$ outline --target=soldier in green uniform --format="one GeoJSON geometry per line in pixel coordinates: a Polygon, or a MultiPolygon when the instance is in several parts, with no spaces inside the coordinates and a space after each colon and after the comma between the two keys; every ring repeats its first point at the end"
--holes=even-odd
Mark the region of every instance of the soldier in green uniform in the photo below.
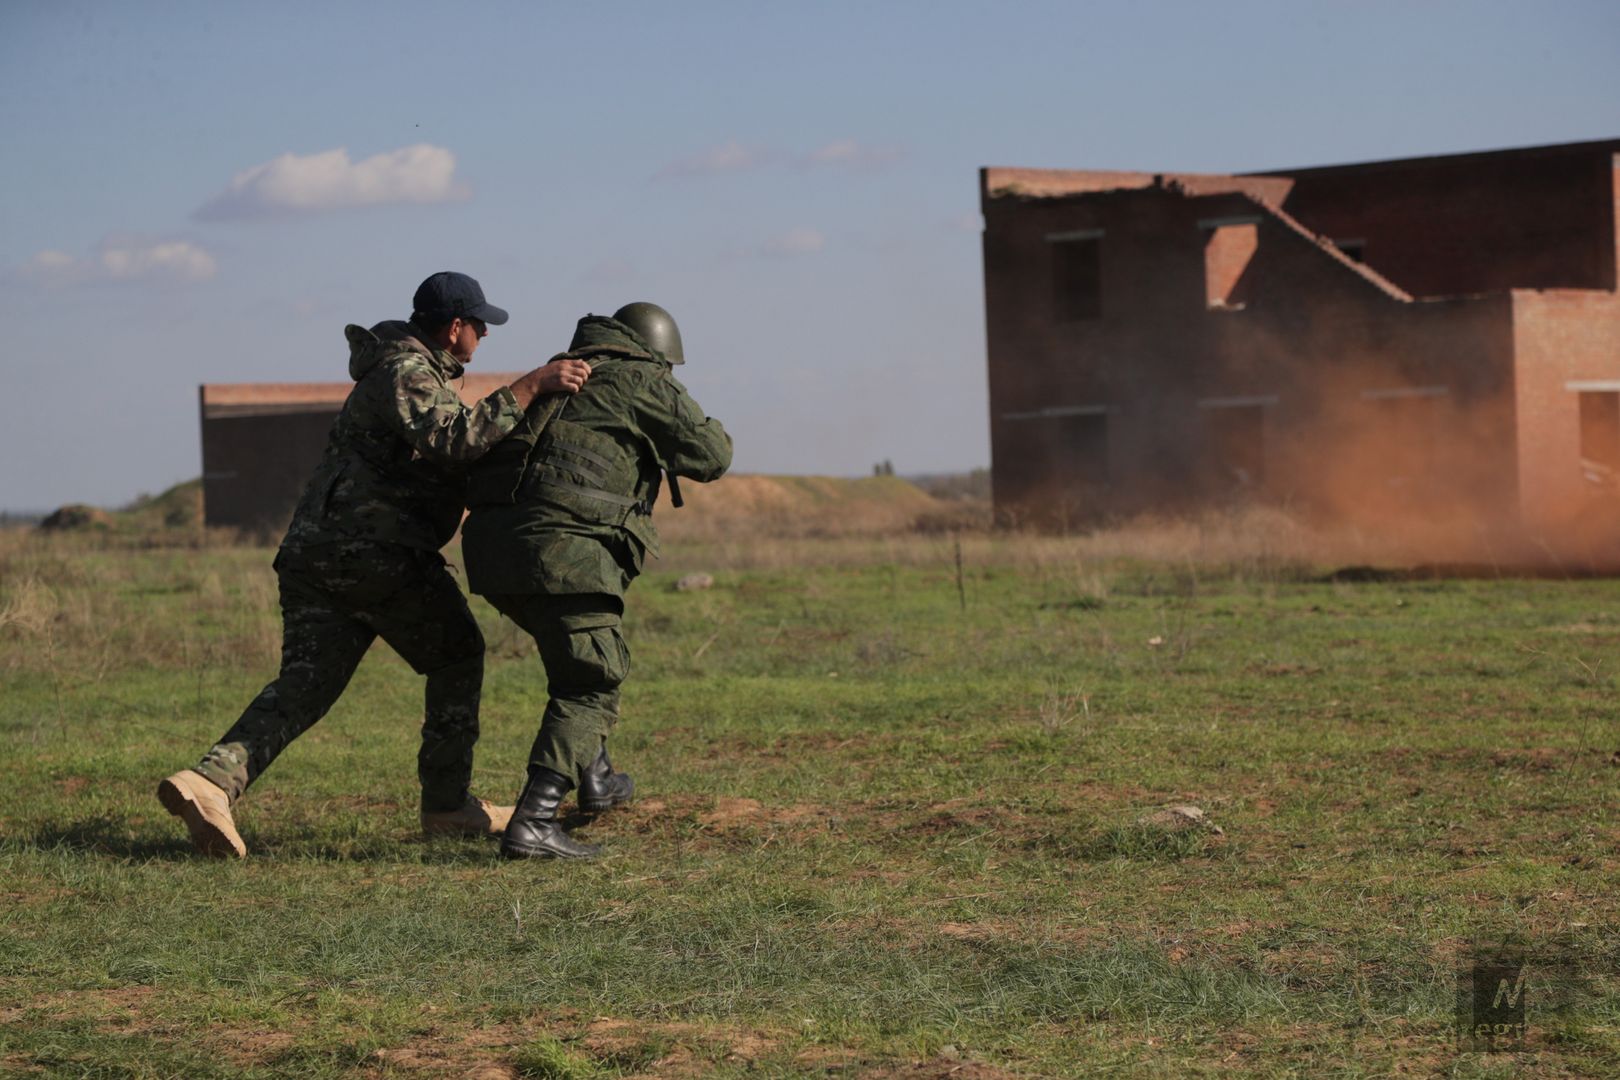
{"type": "Polygon", "coordinates": [[[194,768],[166,777],[157,793],[164,807],[184,820],[198,849],[212,856],[241,857],[247,852],[231,817],[231,806],[290,742],[324,716],[342,692],[369,646],[379,635],[427,681],[418,773],[422,788],[421,821],[425,832],[499,833],[510,811],[469,794],[483,667],[482,634],[438,551],[453,535],[462,516],[466,467],[489,452],[523,420],[529,404],[539,395],[578,391],[590,373],[584,360],[566,359],[543,365],[468,408],[452,387],[491,326],[507,322],[507,312],[488,303],[476,280],[460,273],[443,272],[430,277],[416,290],[412,319],[346,328],[354,386],[332,428],[326,449],[299,502],[275,561],[284,626],[281,671],[194,768]]]}
{"type": "Polygon", "coordinates": [[[588,857],[598,850],[571,837],[559,823],[558,804],[577,784],[581,810],[599,812],[629,798],[634,787],[627,775],[613,771],[605,742],[618,717],[619,687],[629,671],[629,652],[621,630],[624,593],[658,543],[650,514],[665,474],[678,506],[678,477],[711,482],[731,464],[732,442],[719,422],[706,416],[671,373],[684,360],[678,328],[666,311],[655,305],[635,302],[607,318],[591,315],[581,319],[566,357],[589,361],[594,374],[579,393],[531,413],[523,426],[470,470],[463,550],[470,587],[533,636],[548,679],[549,697],[529,759],[527,779],[501,843],[505,857],[588,857]]]}

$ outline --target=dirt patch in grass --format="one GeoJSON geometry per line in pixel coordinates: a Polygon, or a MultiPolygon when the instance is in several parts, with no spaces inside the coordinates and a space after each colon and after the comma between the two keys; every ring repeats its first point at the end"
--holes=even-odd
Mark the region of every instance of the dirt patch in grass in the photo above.
{"type": "Polygon", "coordinates": [[[761,830],[788,830],[819,831],[835,825],[857,809],[852,806],[840,807],[840,814],[834,815],[826,806],[814,804],[773,805],[748,797],[721,796],[717,797],[675,797],[638,800],[598,818],[596,827],[606,835],[625,834],[645,835],[666,832],[681,826],[697,826],[701,831],[721,835],[761,830]]]}
{"type": "Polygon", "coordinates": [[[1620,639],[1620,629],[1611,624],[1607,625],[1600,625],[1587,621],[1582,621],[1568,624],[1539,627],[1535,632],[1541,634],[1550,634],[1584,636],[1607,639],[1620,639]]]}
{"type": "Polygon", "coordinates": [[[1320,666],[1294,663],[1274,663],[1270,664],[1251,664],[1245,669],[1248,673],[1265,677],[1312,676],[1321,674],[1323,670],[1320,666]]]}
{"type": "Polygon", "coordinates": [[[13,892],[0,893],[0,901],[8,905],[38,904],[75,895],[73,890],[59,887],[41,887],[32,892],[13,892]]]}
{"type": "Polygon", "coordinates": [[[597,818],[596,828],[607,834],[622,833],[645,834],[664,831],[677,821],[689,818],[697,800],[648,798],[633,801],[597,818]]]}
{"type": "Polygon", "coordinates": [[[1486,772],[1496,769],[1513,769],[1534,772],[1547,772],[1568,768],[1574,760],[1574,751],[1553,747],[1535,747],[1492,750],[1475,748],[1419,750],[1407,747],[1392,747],[1368,754],[1368,761],[1380,763],[1379,772],[1408,779],[1429,771],[1457,783],[1459,772],[1486,772]]]}
{"type": "Polygon", "coordinates": [[[1072,805],[1034,810],[986,802],[982,796],[966,796],[921,806],[897,806],[893,800],[843,801],[834,806],[818,803],[773,804],[754,798],[737,796],[660,798],[640,800],[599,819],[599,827],[609,832],[656,833],[684,823],[719,836],[759,831],[808,834],[828,830],[937,838],[984,832],[1002,843],[1033,848],[1051,842],[1055,834],[1072,832],[1080,817],[1100,803],[1109,807],[1121,822],[1130,820],[1134,808],[1156,805],[1170,796],[1136,787],[1082,784],[1069,793],[1072,805]]]}
{"type": "Polygon", "coordinates": [[[594,1053],[605,1054],[620,1052],[640,1043],[645,1037],[644,1028],[628,1020],[606,1017],[597,1017],[586,1025],[583,1040],[584,1045],[594,1053]]]}
{"type": "Polygon", "coordinates": [[[469,1054],[470,1046],[465,1043],[447,1041],[441,1044],[414,1043],[399,1047],[378,1049],[372,1057],[390,1073],[404,1072],[438,1076],[454,1076],[472,1080],[514,1080],[519,1075],[512,1066],[494,1058],[469,1054]]]}
{"type": "Polygon", "coordinates": [[[746,826],[769,825],[796,825],[826,821],[828,814],[824,806],[799,804],[785,806],[767,806],[753,798],[722,797],[716,799],[713,808],[697,816],[698,823],[708,828],[725,829],[746,826]]]}
{"type": "Polygon", "coordinates": [[[1016,827],[1022,823],[1023,815],[980,804],[966,798],[950,800],[928,807],[919,816],[902,813],[889,816],[885,824],[892,827],[908,829],[922,835],[931,836],[996,827],[1011,832],[1021,831],[1016,827]]]}
{"type": "MultiPolygon", "coordinates": [[[[467,1080],[512,1080],[522,1074],[523,1053],[538,1040],[562,1045],[569,1054],[610,1070],[613,1075],[633,1077],[699,1077],[710,1073],[716,1061],[750,1064],[778,1052],[787,1036],[762,1029],[714,1027],[695,1023],[647,1022],[602,1016],[583,1022],[573,1017],[548,1014],[535,1020],[468,1029],[439,1029],[373,1052],[361,1068],[363,1074],[461,1078],[467,1080]]],[[[273,1065],[292,1050],[297,1040],[293,1033],[215,1027],[207,1043],[239,1067],[273,1065]]]]}
{"type": "Polygon", "coordinates": [[[140,1018],[147,1009],[150,1001],[161,993],[156,986],[136,985],[80,992],[77,996],[81,1004],[90,1003],[90,1008],[84,1011],[119,1011],[134,1019],[140,1018]]]}
{"type": "Polygon", "coordinates": [[[944,922],[931,927],[933,933],[961,940],[978,942],[1012,938],[1029,932],[1027,927],[1007,922],[988,921],[967,923],[963,922],[944,922]]]}
{"type": "Polygon", "coordinates": [[[709,1062],[717,1060],[748,1064],[772,1055],[782,1046],[784,1035],[758,1029],[710,1027],[694,1023],[668,1022],[649,1023],[600,1016],[588,1024],[579,1040],[582,1047],[597,1061],[634,1070],[635,1076],[670,1076],[703,1075],[709,1062]]]}
{"type": "Polygon", "coordinates": [[[264,1029],[224,1029],[214,1028],[205,1038],[210,1048],[235,1065],[246,1068],[271,1060],[285,1053],[296,1042],[293,1032],[264,1029]]]}
{"type": "Polygon", "coordinates": [[[1013,1080],[1016,1074],[981,1063],[952,1056],[943,1055],[931,1059],[896,1065],[884,1065],[867,1068],[855,1074],[863,1080],[1013,1080]]]}
{"type": "Polygon", "coordinates": [[[1261,820],[1271,817],[1277,810],[1280,804],[1277,799],[1266,797],[1255,797],[1249,801],[1250,811],[1257,820],[1261,820]]]}
{"type": "Polygon", "coordinates": [[[0,1010],[0,1023],[12,1023],[32,1012],[48,1009],[55,1019],[96,1017],[111,1020],[138,1018],[152,997],[160,993],[157,987],[142,985],[80,990],[38,995],[22,1005],[0,1010]]]}
{"type": "Polygon", "coordinates": [[[1553,771],[1566,767],[1570,762],[1571,755],[1564,751],[1548,747],[1540,747],[1520,750],[1505,750],[1493,752],[1490,756],[1491,764],[1499,768],[1518,769],[1529,771],[1553,771]]]}
{"type": "Polygon", "coordinates": [[[854,632],[848,629],[833,627],[796,626],[784,628],[773,636],[770,643],[781,649],[792,648],[796,650],[805,645],[840,642],[849,638],[854,632]]]}
{"type": "MultiPolygon", "coordinates": [[[[1026,844],[1047,838],[1057,829],[1070,824],[1071,813],[1060,810],[1032,813],[1013,806],[989,804],[980,796],[956,798],[925,806],[883,810],[872,814],[871,824],[884,831],[932,838],[978,832],[993,833],[997,838],[1011,843],[1026,844]]],[[[849,816],[855,817],[855,807],[851,807],[849,816]]]]}

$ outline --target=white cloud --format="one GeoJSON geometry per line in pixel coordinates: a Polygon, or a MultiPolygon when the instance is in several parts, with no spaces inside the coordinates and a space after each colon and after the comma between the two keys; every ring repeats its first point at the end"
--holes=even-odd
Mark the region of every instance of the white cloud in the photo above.
{"type": "Polygon", "coordinates": [[[730,140],[725,143],[677,160],[665,166],[655,175],[654,179],[675,179],[749,171],[768,163],[774,155],[762,149],[746,146],[735,140],[730,140]]]}
{"type": "Polygon", "coordinates": [[[455,180],[456,158],[449,149],[420,143],[351,163],[346,147],[302,156],[290,152],[236,174],[225,190],[198,209],[195,216],[202,220],[225,220],[307,213],[352,207],[404,203],[421,204],[451,201],[466,198],[469,191],[455,180]]]}
{"type": "Polygon", "coordinates": [[[819,253],[825,246],[825,235],[820,231],[806,227],[797,227],[767,241],[760,249],[762,254],[777,257],[791,257],[819,253]]]}
{"type": "Polygon", "coordinates": [[[63,252],[47,249],[36,253],[23,268],[25,273],[42,276],[65,273],[75,266],[76,260],[71,256],[63,252]]]}
{"type": "Polygon", "coordinates": [[[826,144],[812,151],[803,158],[803,164],[810,167],[844,167],[870,169],[884,166],[899,160],[904,153],[896,147],[876,147],[864,144],[852,139],[843,139],[826,144]]]}
{"type": "Polygon", "coordinates": [[[217,263],[210,253],[189,241],[168,239],[107,238],[94,253],[81,258],[56,250],[42,250],[33,256],[16,271],[22,279],[41,285],[56,287],[111,282],[197,283],[213,278],[217,272],[217,263]]]}

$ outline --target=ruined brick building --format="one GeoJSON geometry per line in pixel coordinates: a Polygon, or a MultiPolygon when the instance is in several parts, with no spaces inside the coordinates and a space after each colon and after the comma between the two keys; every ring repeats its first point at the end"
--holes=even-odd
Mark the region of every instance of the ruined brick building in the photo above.
{"type": "Polygon", "coordinates": [[[1239,175],[1165,174],[985,168],[981,172],[994,497],[1000,512],[1057,521],[1203,504],[1246,492],[1346,512],[1388,507],[1554,526],[1598,502],[1620,500],[1620,295],[1616,292],[1620,205],[1620,139],[1585,143],[1239,175]]]}
{"type": "MultiPolygon", "coordinates": [[[[354,383],[306,383],[204,384],[199,389],[205,522],[209,525],[277,533],[286,526],[294,506],[323,451],[330,428],[354,383]]],[[[457,386],[462,398],[471,404],[518,378],[522,373],[468,373],[457,386]]]]}

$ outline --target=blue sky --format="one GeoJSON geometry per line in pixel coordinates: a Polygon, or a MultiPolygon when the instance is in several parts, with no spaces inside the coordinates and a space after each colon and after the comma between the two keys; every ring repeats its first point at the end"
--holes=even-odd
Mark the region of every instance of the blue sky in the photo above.
{"type": "Polygon", "coordinates": [[[989,462],[976,169],[984,165],[1236,172],[1620,136],[1620,3],[1548,2],[906,3],[95,3],[9,0],[0,5],[0,261],[4,372],[16,388],[0,509],[42,509],[77,500],[112,506],[200,473],[195,387],[203,382],[343,379],[343,324],[403,317],[417,281],[445,267],[471,272],[513,317],[476,356],[481,370],[522,370],[564,347],[577,317],[641,298],[664,304],[680,320],[690,361],[681,375],[700,402],[735,434],[740,471],[858,475],[887,457],[901,473],[963,470],[989,462]]]}

